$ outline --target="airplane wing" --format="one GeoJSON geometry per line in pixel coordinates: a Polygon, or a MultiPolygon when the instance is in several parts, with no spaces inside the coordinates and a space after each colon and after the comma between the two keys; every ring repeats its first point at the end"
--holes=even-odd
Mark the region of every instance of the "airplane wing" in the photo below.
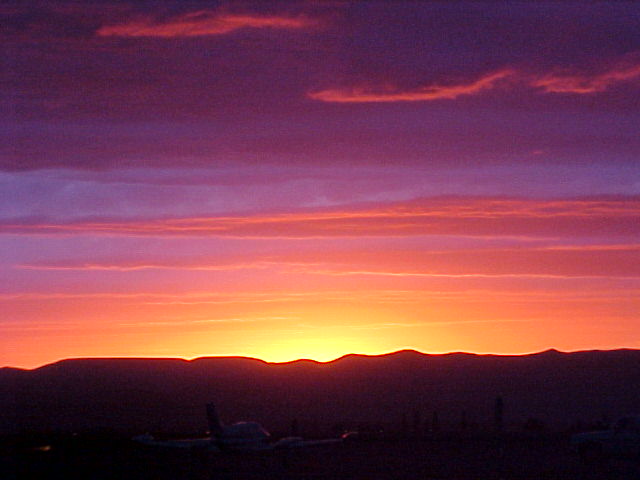
{"type": "Polygon", "coordinates": [[[167,440],[158,440],[149,434],[135,436],[132,440],[138,443],[149,446],[170,448],[193,449],[205,449],[218,451],[217,446],[209,438],[193,439],[167,440]]]}
{"type": "Polygon", "coordinates": [[[284,449],[303,448],[328,445],[342,443],[342,439],[338,438],[327,439],[313,440],[305,440],[300,437],[286,437],[279,440],[273,444],[273,449],[284,449]]]}

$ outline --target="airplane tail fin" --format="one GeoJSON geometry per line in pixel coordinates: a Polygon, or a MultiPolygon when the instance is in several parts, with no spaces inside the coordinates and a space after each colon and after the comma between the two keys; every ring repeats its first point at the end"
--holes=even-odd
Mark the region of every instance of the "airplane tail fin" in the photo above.
{"type": "Polygon", "coordinates": [[[212,437],[218,437],[222,432],[222,425],[219,418],[216,407],[213,403],[208,403],[206,406],[207,415],[209,430],[212,437]]]}

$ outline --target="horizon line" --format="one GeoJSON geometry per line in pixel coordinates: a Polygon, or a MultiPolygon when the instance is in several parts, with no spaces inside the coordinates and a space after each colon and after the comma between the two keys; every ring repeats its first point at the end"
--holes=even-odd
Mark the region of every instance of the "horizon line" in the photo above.
{"type": "Polygon", "coordinates": [[[178,360],[190,363],[200,360],[209,359],[233,359],[254,360],[269,365],[286,365],[301,362],[309,362],[322,365],[334,363],[349,357],[364,357],[369,358],[390,356],[402,353],[413,353],[425,356],[436,356],[463,355],[491,357],[520,357],[533,356],[548,353],[569,354],[595,352],[634,351],[640,351],[640,349],[631,347],[599,348],[571,350],[561,350],[551,347],[543,350],[539,350],[523,353],[486,353],[463,351],[454,351],[435,353],[424,352],[413,348],[403,348],[387,352],[374,354],[360,353],[346,353],[330,360],[317,360],[309,358],[300,358],[283,361],[270,361],[255,357],[240,355],[222,355],[200,356],[190,358],[177,356],[172,357],[168,356],[83,356],[64,358],[32,367],[16,367],[4,364],[0,369],[9,369],[27,371],[34,371],[49,366],[68,361],[95,360],[178,360]]]}

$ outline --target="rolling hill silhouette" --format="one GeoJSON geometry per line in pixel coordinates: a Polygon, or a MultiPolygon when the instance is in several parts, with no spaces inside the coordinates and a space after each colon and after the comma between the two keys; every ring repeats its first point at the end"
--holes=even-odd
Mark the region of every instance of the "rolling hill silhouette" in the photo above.
{"type": "Polygon", "coordinates": [[[407,350],[379,356],[348,355],[332,362],[322,363],[306,360],[277,364],[241,357],[200,358],[190,361],[179,359],[79,359],[64,360],[32,370],[0,368],[0,434],[36,431],[80,431],[90,429],[106,429],[125,432],[205,432],[203,406],[207,401],[216,401],[224,421],[250,419],[258,421],[271,431],[286,433],[292,420],[297,419],[303,432],[324,433],[343,425],[379,424],[388,429],[398,428],[403,418],[429,419],[436,411],[443,428],[456,428],[462,418],[478,428],[491,428],[494,399],[502,395],[505,403],[505,424],[511,428],[519,428],[529,419],[535,418],[554,428],[565,428],[577,422],[591,422],[605,418],[612,420],[621,415],[640,412],[640,350],[591,351],[564,353],[553,350],[522,356],[479,355],[463,353],[432,355],[407,350]]]}

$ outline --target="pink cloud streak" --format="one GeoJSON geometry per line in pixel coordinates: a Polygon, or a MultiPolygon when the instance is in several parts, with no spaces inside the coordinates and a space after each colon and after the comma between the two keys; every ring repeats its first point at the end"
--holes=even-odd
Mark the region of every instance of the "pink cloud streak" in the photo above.
{"type": "Polygon", "coordinates": [[[452,273],[442,273],[411,271],[362,270],[328,270],[310,270],[306,272],[319,275],[334,276],[368,276],[391,277],[415,277],[438,278],[455,278],[459,279],[472,278],[541,279],[597,279],[601,278],[614,279],[640,279],[640,275],[573,275],[546,273],[462,273],[458,274],[452,273]]]}
{"type": "Polygon", "coordinates": [[[148,18],[112,25],[105,25],[95,32],[99,36],[140,37],[157,37],[161,38],[188,37],[212,35],[224,35],[243,28],[264,29],[303,29],[315,25],[314,21],[304,16],[291,17],[283,16],[263,16],[248,14],[227,14],[206,10],[187,13],[178,17],[162,22],[158,22],[148,18]]]}
{"type": "Polygon", "coordinates": [[[102,219],[69,223],[33,222],[29,221],[17,222],[6,221],[0,224],[0,234],[75,235],[80,234],[138,236],[155,236],[263,238],[311,238],[376,236],[403,237],[421,235],[460,235],[472,237],[537,236],[614,235],[630,236],[640,234],[640,197],[570,200],[544,200],[487,198],[421,199],[408,202],[342,210],[308,211],[277,214],[137,220],[102,219]]]}
{"type": "Polygon", "coordinates": [[[272,263],[255,261],[248,263],[229,263],[225,264],[221,263],[216,264],[208,263],[195,264],[191,263],[143,262],[114,262],[106,263],[84,262],[73,263],[57,262],[34,264],[22,264],[18,268],[29,270],[72,270],[95,271],[113,271],[124,272],[154,269],[172,269],[206,271],[227,271],[251,269],[265,269],[274,265],[272,263]]]}
{"type": "Polygon", "coordinates": [[[602,73],[593,75],[583,74],[564,74],[555,72],[546,74],[529,74],[514,68],[506,68],[483,75],[477,81],[448,85],[433,84],[410,90],[403,90],[393,87],[378,88],[374,87],[357,87],[319,90],[307,93],[310,99],[332,103],[362,103],[407,102],[445,100],[451,100],[463,95],[478,95],[505,85],[505,81],[509,79],[509,85],[513,86],[518,84],[537,89],[548,94],[566,93],[582,95],[603,92],[619,83],[640,80],[640,64],[619,64],[602,73]]]}
{"type": "Polygon", "coordinates": [[[208,292],[202,291],[173,294],[156,292],[122,293],[105,292],[101,293],[60,293],[50,292],[0,293],[0,302],[65,301],[119,300],[143,304],[174,305],[286,302],[313,300],[330,300],[345,301],[357,299],[394,303],[398,302],[411,303],[429,298],[439,298],[447,300],[461,300],[467,297],[475,298],[479,297],[496,296],[507,299],[539,299],[544,302],[565,298],[587,302],[597,299],[624,299],[639,297],[640,289],[591,289],[587,291],[583,289],[566,291],[550,290],[519,290],[515,291],[496,289],[469,289],[464,287],[457,290],[440,289],[436,290],[422,289],[407,290],[387,289],[374,289],[365,291],[351,290],[289,291],[268,291],[224,293],[216,291],[208,292]]]}
{"type": "Polygon", "coordinates": [[[601,277],[640,278],[640,244],[623,245],[563,245],[546,247],[488,248],[440,250],[407,249],[397,248],[390,252],[385,248],[360,250],[344,249],[300,252],[296,251],[266,256],[248,253],[233,261],[205,256],[198,259],[191,258],[157,259],[141,258],[136,261],[126,258],[86,261],[78,260],[21,264],[18,268],[32,270],[114,271],[119,272],[128,272],[148,269],[229,272],[240,270],[268,270],[267,275],[275,273],[351,275],[366,275],[444,277],[507,277],[511,276],[565,278],[570,277],[601,277]]]}
{"type": "Polygon", "coordinates": [[[532,86],[543,89],[545,93],[561,93],[588,94],[602,92],[606,90],[615,84],[622,82],[640,79],[640,65],[632,65],[624,67],[616,67],[608,71],[601,74],[592,76],[582,75],[563,75],[555,73],[542,76],[532,81],[532,86]]]}
{"type": "Polygon", "coordinates": [[[514,71],[510,69],[506,69],[486,74],[474,82],[450,85],[441,85],[435,84],[422,87],[413,90],[401,91],[394,89],[380,90],[363,88],[341,89],[328,89],[308,93],[309,98],[325,102],[350,103],[397,102],[429,101],[445,99],[454,99],[462,95],[474,95],[493,88],[502,80],[513,75],[514,71]]]}

